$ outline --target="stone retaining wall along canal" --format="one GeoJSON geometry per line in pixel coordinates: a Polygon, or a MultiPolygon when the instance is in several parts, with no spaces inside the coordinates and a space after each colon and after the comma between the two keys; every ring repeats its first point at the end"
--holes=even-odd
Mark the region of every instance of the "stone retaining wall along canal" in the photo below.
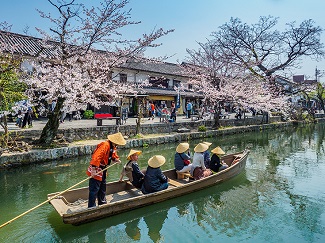
{"type": "MultiPolygon", "coordinates": [[[[151,145],[169,143],[174,143],[191,139],[198,139],[206,137],[211,137],[222,136],[231,134],[244,133],[258,130],[271,129],[276,129],[294,125],[290,122],[286,123],[280,123],[234,127],[226,129],[214,130],[209,130],[205,132],[197,132],[175,133],[159,137],[140,139],[129,139],[124,147],[126,149],[138,147],[142,147],[144,144],[151,145]]],[[[92,145],[78,145],[66,147],[41,150],[33,150],[28,152],[8,154],[3,154],[0,158],[0,168],[5,168],[14,166],[18,166],[26,164],[38,163],[47,161],[80,156],[89,155],[94,151],[96,144],[92,145]]],[[[84,135],[77,135],[82,137],[93,129],[81,129],[84,135]]],[[[65,136],[67,136],[67,132],[75,133],[80,129],[76,129],[77,131],[66,131],[65,136]]],[[[98,130],[104,130],[104,128],[98,128],[98,130]]],[[[109,132],[106,129],[105,135],[109,132]]],[[[159,129],[159,125],[154,128],[159,129]]],[[[160,129],[162,134],[164,129],[160,129]]],[[[104,136],[102,136],[97,138],[103,138],[104,136]]]]}
{"type": "MultiPolygon", "coordinates": [[[[117,126],[108,125],[110,126],[101,126],[85,128],[78,128],[70,129],[64,128],[66,129],[59,128],[58,135],[65,138],[70,142],[83,140],[87,140],[102,139],[106,138],[108,134],[114,133],[117,131],[117,126]]],[[[192,121],[177,123],[166,123],[142,124],[140,128],[140,134],[163,134],[176,132],[182,128],[186,128],[192,130],[197,130],[199,126],[203,125],[209,128],[213,127],[215,121],[211,120],[206,121],[204,120],[197,121],[192,121]]],[[[255,117],[251,117],[244,119],[239,120],[233,119],[220,119],[220,125],[223,127],[230,127],[254,125],[258,125],[262,124],[262,116],[257,116],[255,117]]],[[[39,138],[41,134],[42,130],[27,130],[18,131],[16,136],[23,137],[26,142],[30,142],[31,140],[39,138]]],[[[118,129],[123,134],[129,137],[136,135],[136,125],[121,125],[118,129]]],[[[280,122],[280,117],[269,117],[269,123],[280,122]]]]}

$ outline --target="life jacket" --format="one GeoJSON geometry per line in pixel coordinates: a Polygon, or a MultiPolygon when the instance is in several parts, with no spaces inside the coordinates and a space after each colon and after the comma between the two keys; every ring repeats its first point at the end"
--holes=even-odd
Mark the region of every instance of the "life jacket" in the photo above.
{"type": "Polygon", "coordinates": [[[92,177],[97,180],[102,181],[103,174],[102,169],[106,168],[107,165],[110,165],[111,161],[119,158],[119,157],[116,152],[115,147],[113,147],[111,142],[107,141],[105,141],[98,144],[93,154],[91,159],[90,164],[86,172],[87,176],[91,176],[92,167],[96,166],[95,167],[97,176],[92,177]]]}

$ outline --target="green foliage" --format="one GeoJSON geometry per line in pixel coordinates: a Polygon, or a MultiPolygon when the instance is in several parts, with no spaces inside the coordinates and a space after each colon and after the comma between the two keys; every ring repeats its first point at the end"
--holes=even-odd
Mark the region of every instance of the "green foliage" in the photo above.
{"type": "Polygon", "coordinates": [[[21,61],[19,59],[15,59],[13,56],[2,54],[0,54],[0,110],[9,111],[14,104],[14,103],[18,101],[26,98],[23,92],[27,89],[27,85],[23,82],[19,80],[20,70],[20,65],[21,61]]]}
{"type": "Polygon", "coordinates": [[[201,132],[206,132],[207,130],[207,128],[203,125],[202,125],[198,127],[198,131],[201,132]]]}
{"type": "Polygon", "coordinates": [[[84,117],[84,118],[88,119],[92,119],[94,116],[94,112],[91,110],[86,110],[83,115],[84,117]]]}
{"type": "Polygon", "coordinates": [[[143,135],[139,133],[140,134],[137,134],[131,137],[131,138],[136,139],[144,138],[143,137],[143,135]]]}
{"type": "Polygon", "coordinates": [[[313,116],[311,114],[307,113],[303,113],[302,116],[302,120],[309,123],[313,123],[315,120],[313,116]]]}
{"type": "Polygon", "coordinates": [[[144,148],[148,148],[149,146],[149,144],[145,143],[143,145],[144,148]]]}
{"type": "Polygon", "coordinates": [[[283,113],[281,112],[271,112],[272,116],[283,116],[283,113]]]}

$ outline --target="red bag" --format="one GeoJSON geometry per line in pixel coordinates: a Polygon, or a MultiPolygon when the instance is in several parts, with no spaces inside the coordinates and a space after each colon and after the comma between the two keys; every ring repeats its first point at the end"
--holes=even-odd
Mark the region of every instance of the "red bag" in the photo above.
{"type": "Polygon", "coordinates": [[[184,160],[184,164],[187,165],[189,165],[190,164],[190,160],[184,160]]]}

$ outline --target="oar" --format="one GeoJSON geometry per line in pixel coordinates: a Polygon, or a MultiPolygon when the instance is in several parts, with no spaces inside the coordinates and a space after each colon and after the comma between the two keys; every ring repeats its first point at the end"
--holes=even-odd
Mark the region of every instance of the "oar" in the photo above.
{"type": "MultiPolygon", "coordinates": [[[[88,180],[93,177],[91,176],[88,177],[74,185],[63,191],[59,193],[45,201],[32,208],[25,212],[19,215],[5,223],[1,225],[0,224],[0,228],[1,228],[7,225],[16,220],[32,211],[45,204],[56,198],[66,192],[88,180]]],[[[95,174],[96,175],[106,170],[116,164],[118,163],[114,163],[109,166],[95,174]]]]}

